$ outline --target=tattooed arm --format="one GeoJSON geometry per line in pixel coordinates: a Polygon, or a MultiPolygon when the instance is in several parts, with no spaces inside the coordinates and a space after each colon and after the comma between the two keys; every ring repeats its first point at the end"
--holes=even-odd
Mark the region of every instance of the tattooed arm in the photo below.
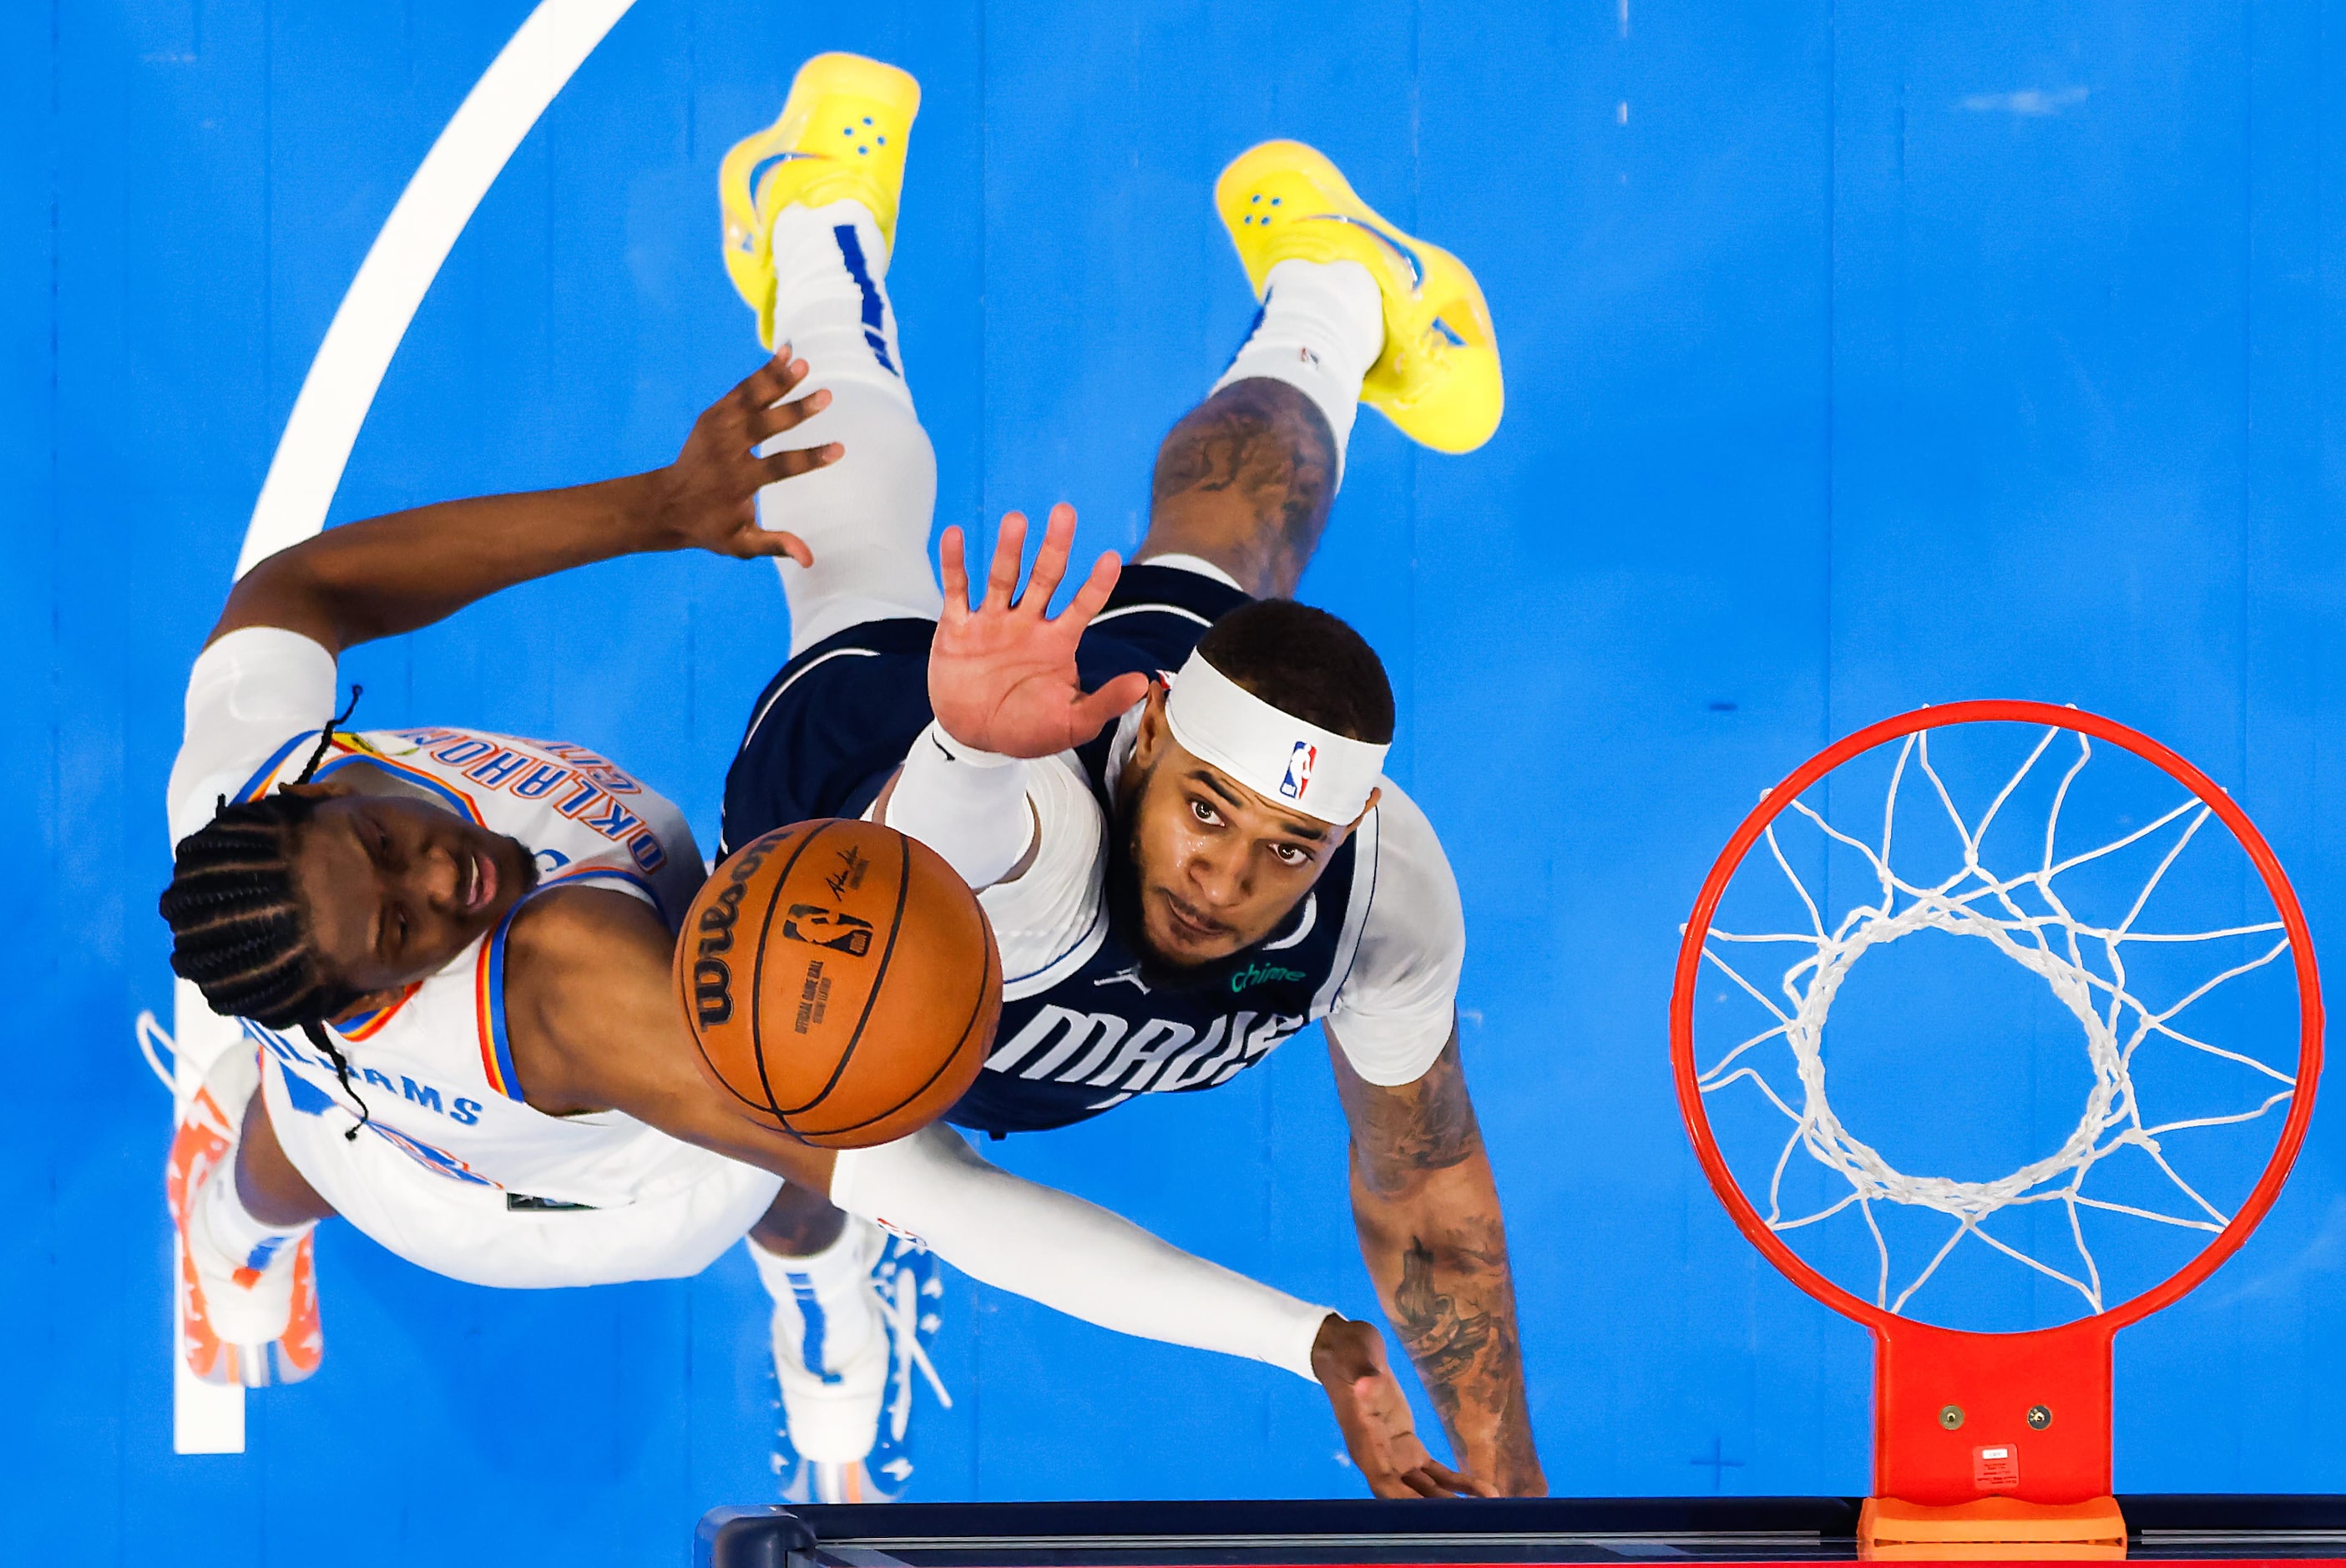
{"type": "Polygon", "coordinates": [[[1510,1268],[1495,1184],[1464,1081],[1454,1029],[1440,1057],[1419,1081],[1390,1089],[1369,1084],[1353,1072],[1331,1030],[1329,1047],[1351,1132],[1351,1195],[1362,1253],[1387,1314],[1413,1359],[1443,1421],[1458,1464],[1504,1495],[1545,1495],[1546,1489],[1528,1420],[1510,1268]]]}

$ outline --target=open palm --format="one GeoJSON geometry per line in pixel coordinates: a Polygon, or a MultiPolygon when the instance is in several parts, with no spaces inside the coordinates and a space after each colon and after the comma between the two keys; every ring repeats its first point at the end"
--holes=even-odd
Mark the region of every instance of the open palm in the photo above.
{"type": "Polygon", "coordinates": [[[1066,609],[1056,618],[1045,613],[1067,567],[1076,525],[1074,508],[1061,504],[1050,512],[1044,539],[1023,593],[1017,579],[1028,521],[1015,511],[1004,517],[982,603],[971,607],[963,532],[948,527],[939,547],[945,605],[928,662],[931,707],[947,735],[965,747],[1020,758],[1041,758],[1083,744],[1148,692],[1148,677],[1136,672],[1120,676],[1095,693],[1084,693],[1075,660],[1082,632],[1108,599],[1121,567],[1115,553],[1103,553],[1066,609]]]}
{"type": "Polygon", "coordinates": [[[1491,1489],[1475,1477],[1456,1471],[1434,1460],[1415,1433],[1413,1411],[1385,1358],[1382,1337],[1372,1325],[1331,1315],[1324,1322],[1312,1349],[1311,1365],[1328,1397],[1351,1456],[1376,1497],[1492,1496],[1491,1489]]]}

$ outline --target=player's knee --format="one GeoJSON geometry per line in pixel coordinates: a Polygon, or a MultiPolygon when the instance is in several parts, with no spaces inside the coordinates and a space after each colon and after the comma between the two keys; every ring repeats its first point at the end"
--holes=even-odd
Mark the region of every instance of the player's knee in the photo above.
{"type": "Polygon", "coordinates": [[[851,530],[858,537],[890,537],[900,533],[925,543],[936,492],[936,463],[931,440],[904,399],[889,390],[859,381],[843,381],[831,387],[833,403],[789,436],[793,444],[815,445],[836,441],[843,448],[840,460],[827,468],[770,486],[760,498],[768,526],[787,527],[807,538],[821,559],[821,538],[832,527],[851,530]]]}
{"type": "Polygon", "coordinates": [[[821,1195],[785,1182],[766,1213],[751,1230],[751,1238],[769,1252],[787,1257],[802,1257],[820,1252],[836,1241],[844,1227],[846,1216],[821,1195]]]}
{"type": "Polygon", "coordinates": [[[334,1217],[335,1211],[292,1164],[283,1151],[268,1114],[265,1096],[256,1091],[245,1115],[233,1172],[238,1196],[249,1213],[266,1225],[288,1227],[334,1217]]]}

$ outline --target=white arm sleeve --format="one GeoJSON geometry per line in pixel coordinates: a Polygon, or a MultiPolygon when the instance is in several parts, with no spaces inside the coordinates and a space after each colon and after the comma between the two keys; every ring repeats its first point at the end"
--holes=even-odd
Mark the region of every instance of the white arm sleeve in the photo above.
{"type": "Polygon", "coordinates": [[[949,1127],[936,1124],[907,1138],[878,1147],[841,1151],[828,1196],[846,1211],[917,1236],[943,1258],[975,1278],[1118,1332],[1264,1361],[1314,1381],[1310,1351],[1330,1311],[1183,1252],[1100,1207],[1005,1172],[984,1159],[949,1127]]]}
{"type": "Polygon", "coordinates": [[[306,636],[280,627],[252,626],[230,632],[207,647],[194,663],[186,697],[184,740],[171,776],[167,797],[173,843],[211,820],[219,795],[235,796],[291,737],[321,728],[334,715],[337,664],[332,653],[306,636]]]}
{"type": "Polygon", "coordinates": [[[1026,800],[1027,764],[1021,759],[979,751],[957,744],[933,721],[914,741],[888,801],[884,822],[925,844],[948,862],[973,889],[983,890],[1000,881],[1026,851],[1036,828],[1026,800]]]}

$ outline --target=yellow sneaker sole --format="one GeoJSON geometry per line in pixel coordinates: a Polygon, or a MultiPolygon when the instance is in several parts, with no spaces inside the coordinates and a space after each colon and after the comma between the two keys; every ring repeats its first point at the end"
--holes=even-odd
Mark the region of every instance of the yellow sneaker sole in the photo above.
{"type": "Polygon", "coordinates": [[[1364,380],[1361,397],[1416,442],[1443,452],[1463,453],[1482,445],[1496,431],[1504,408],[1503,378],[1488,308],[1472,272],[1453,254],[1403,233],[1364,203],[1325,155],[1298,141],[1260,143],[1229,164],[1217,182],[1214,202],[1260,300],[1270,268],[1286,260],[1359,261],[1375,277],[1383,300],[1384,348],[1364,380]]]}
{"type": "Polygon", "coordinates": [[[770,350],[775,282],[770,247],[773,215],[790,204],[818,206],[839,199],[857,199],[872,212],[884,239],[892,247],[909,137],[921,98],[917,79],[895,66],[849,53],[829,53],[811,57],[798,71],[780,117],[772,126],[733,145],[721,163],[719,175],[724,261],[738,293],[758,316],[760,341],[770,350]]]}

